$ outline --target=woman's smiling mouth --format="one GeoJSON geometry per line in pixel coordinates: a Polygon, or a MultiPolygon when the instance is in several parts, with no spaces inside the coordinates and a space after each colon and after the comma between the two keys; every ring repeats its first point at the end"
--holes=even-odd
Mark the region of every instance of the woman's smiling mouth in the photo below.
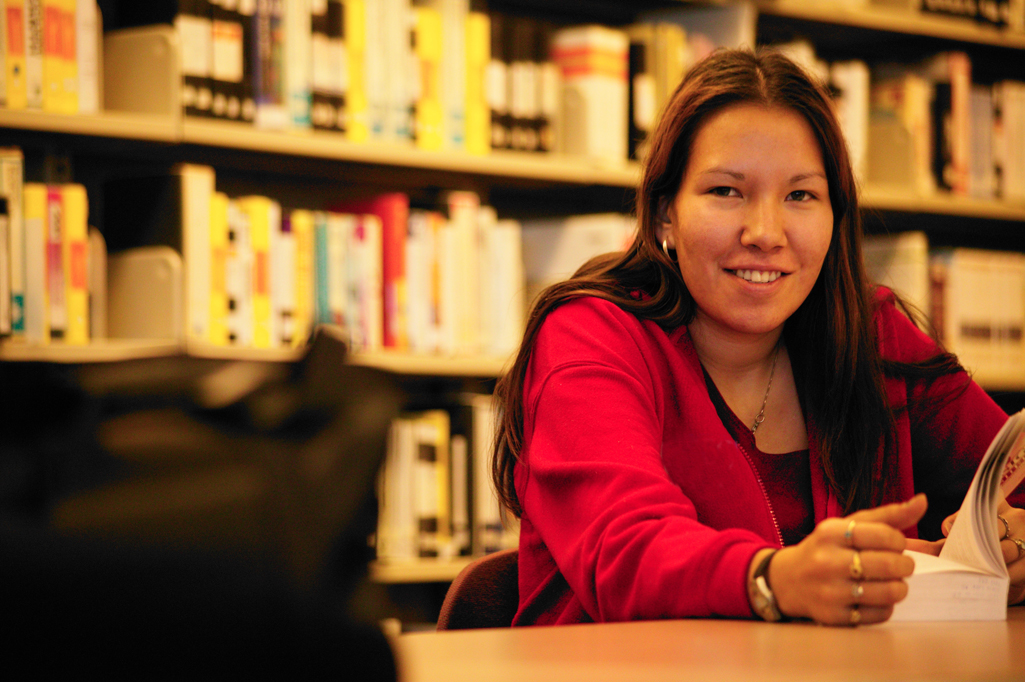
{"type": "Polygon", "coordinates": [[[780,271],[765,271],[744,269],[746,270],[730,270],[729,272],[746,281],[754,283],[771,283],[785,274],[780,271]]]}

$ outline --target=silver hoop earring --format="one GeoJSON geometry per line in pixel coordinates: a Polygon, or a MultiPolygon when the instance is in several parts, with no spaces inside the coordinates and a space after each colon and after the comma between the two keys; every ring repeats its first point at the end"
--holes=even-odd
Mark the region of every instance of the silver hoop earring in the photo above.
{"type": "Polygon", "coordinates": [[[667,239],[664,239],[662,243],[662,249],[666,256],[670,261],[675,261],[670,254],[667,239]]]}

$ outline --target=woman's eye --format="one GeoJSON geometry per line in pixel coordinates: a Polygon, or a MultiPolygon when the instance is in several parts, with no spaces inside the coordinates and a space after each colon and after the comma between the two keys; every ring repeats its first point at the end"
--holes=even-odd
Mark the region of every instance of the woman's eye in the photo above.
{"type": "Polygon", "coordinates": [[[713,195],[724,197],[734,196],[738,196],[737,191],[731,187],[724,186],[712,188],[710,191],[713,195]]]}
{"type": "Polygon", "coordinates": [[[795,190],[788,195],[788,199],[794,201],[800,202],[809,200],[813,198],[813,196],[810,192],[803,190],[795,190]]]}

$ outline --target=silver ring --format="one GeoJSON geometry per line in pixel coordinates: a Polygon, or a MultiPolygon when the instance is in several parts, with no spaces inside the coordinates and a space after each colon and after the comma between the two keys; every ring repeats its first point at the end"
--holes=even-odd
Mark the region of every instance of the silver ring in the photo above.
{"type": "Polygon", "coordinates": [[[1010,531],[1008,521],[1002,516],[998,515],[997,519],[1002,522],[1005,530],[1004,535],[998,539],[1001,540],[1008,539],[1010,536],[1010,531]]]}
{"type": "Polygon", "coordinates": [[[860,603],[860,599],[863,597],[864,591],[863,584],[860,582],[856,582],[852,584],[851,590],[852,596],[854,600],[854,605],[856,606],[860,603]]]}
{"type": "Polygon", "coordinates": [[[849,568],[849,572],[852,579],[856,581],[862,580],[864,576],[863,568],[860,553],[858,550],[854,550],[852,560],[849,568]]]}
{"type": "Polygon", "coordinates": [[[855,605],[851,607],[849,615],[849,624],[852,626],[857,626],[861,621],[861,614],[858,605],[855,605]]]}
{"type": "Polygon", "coordinates": [[[1025,540],[1018,538],[1011,538],[1011,540],[1016,546],[1018,551],[1018,555],[1015,561],[1021,560],[1024,555],[1025,557],[1025,540]]]}
{"type": "Polygon", "coordinates": [[[844,538],[846,545],[850,548],[854,548],[853,532],[856,524],[856,520],[850,520],[848,524],[844,534],[844,538]]]}

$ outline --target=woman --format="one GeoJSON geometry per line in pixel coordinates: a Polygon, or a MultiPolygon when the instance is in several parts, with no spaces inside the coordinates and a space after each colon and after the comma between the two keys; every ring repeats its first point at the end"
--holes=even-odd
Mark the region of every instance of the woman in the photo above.
{"type": "MultiPolygon", "coordinates": [[[[913,563],[902,549],[939,550],[916,536],[940,537],[940,520],[957,509],[986,447],[1007,417],[960,368],[896,308],[893,294],[869,287],[860,258],[861,231],[855,184],[842,135],[826,92],[783,56],[721,50],[691,70],[672,98],[653,136],[637,201],[639,233],[629,251],[593,260],[568,281],[547,289],[535,304],[517,360],[496,391],[504,408],[492,473],[504,503],[521,518],[519,625],[695,616],[802,617],[835,625],[885,621],[905,594],[913,563]]],[[[1025,512],[1004,506],[1008,537],[1002,544],[1012,578],[1010,602],[1025,597],[1025,563],[1013,538],[1025,538],[1025,512]]]]}

